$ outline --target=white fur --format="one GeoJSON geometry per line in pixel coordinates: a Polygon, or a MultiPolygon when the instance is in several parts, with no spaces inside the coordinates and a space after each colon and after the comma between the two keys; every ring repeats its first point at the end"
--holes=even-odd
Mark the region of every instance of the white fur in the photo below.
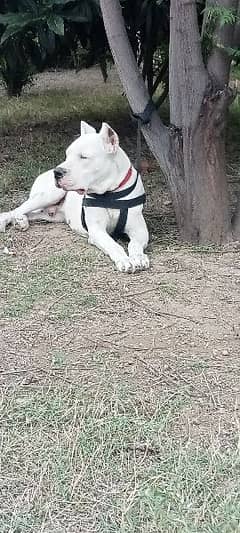
{"type": "MultiPolygon", "coordinates": [[[[134,207],[129,209],[125,232],[129,236],[128,255],[124,250],[110,235],[116,226],[119,215],[117,210],[89,207],[85,209],[85,213],[88,232],[81,225],[81,215],[83,195],[76,191],[82,190],[99,194],[116,189],[126,175],[131,164],[126,154],[119,146],[119,140],[115,131],[107,124],[103,123],[99,133],[85,122],[81,122],[81,135],[68,148],[66,152],[66,159],[59,166],[65,170],[65,174],[59,182],[61,189],[55,185],[54,168],[38,176],[33,185],[28,200],[14,210],[0,214],[0,231],[5,231],[7,224],[16,224],[23,230],[28,229],[28,220],[42,220],[67,223],[71,229],[88,238],[89,243],[94,244],[112,259],[119,271],[124,272],[131,272],[148,268],[149,264],[148,257],[144,254],[144,250],[148,243],[148,231],[142,213],[142,205],[134,207]]],[[[140,176],[134,191],[126,198],[133,198],[142,194],[144,190],[140,176]]],[[[129,187],[136,179],[136,172],[134,168],[132,175],[125,188],[129,187]]]]}

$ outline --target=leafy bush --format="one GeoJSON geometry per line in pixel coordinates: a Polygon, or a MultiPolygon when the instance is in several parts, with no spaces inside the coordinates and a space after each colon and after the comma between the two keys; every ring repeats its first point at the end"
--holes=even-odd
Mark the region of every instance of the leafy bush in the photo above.
{"type": "MultiPolygon", "coordinates": [[[[0,8],[0,74],[7,88],[8,94],[12,96],[19,95],[23,87],[31,81],[33,73],[41,70],[50,63],[55,61],[58,55],[68,52],[70,57],[72,50],[77,47],[77,43],[80,38],[81,46],[90,48],[92,52],[96,47],[88,45],[93,39],[92,28],[101,36],[102,47],[106,46],[106,40],[102,21],[100,17],[100,11],[98,0],[5,0],[0,8]]],[[[95,34],[94,41],[100,43],[95,34]]]]}

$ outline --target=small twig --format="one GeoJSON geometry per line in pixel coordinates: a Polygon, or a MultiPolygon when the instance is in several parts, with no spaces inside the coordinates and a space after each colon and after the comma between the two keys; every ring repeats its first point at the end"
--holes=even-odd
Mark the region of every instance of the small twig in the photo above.
{"type": "Polygon", "coordinates": [[[147,348],[137,346],[122,344],[120,345],[111,341],[107,339],[104,339],[99,337],[95,337],[94,340],[93,340],[88,337],[84,335],[82,335],[82,337],[89,341],[93,343],[97,341],[98,342],[109,344],[113,347],[119,350],[122,348],[129,350],[137,351],[141,352],[145,352],[153,350],[160,350],[160,347],[154,347],[154,348],[151,346],[147,348]]]}
{"type": "Polygon", "coordinates": [[[120,310],[122,311],[116,310],[114,310],[101,308],[101,314],[113,316],[118,315],[118,316],[125,315],[125,310],[120,310]]]}
{"type": "Polygon", "coordinates": [[[208,381],[204,372],[202,372],[202,376],[204,377],[204,380],[208,389],[209,393],[213,403],[214,407],[217,408],[217,404],[214,397],[213,393],[211,389],[208,381]]]}
{"type": "MultiPolygon", "coordinates": [[[[190,321],[196,324],[199,324],[199,321],[195,319],[190,316],[180,315],[174,313],[157,310],[155,310],[151,308],[145,306],[145,302],[140,302],[136,300],[135,303],[133,299],[133,301],[137,306],[141,305],[139,304],[144,305],[144,310],[148,311],[152,313],[157,316],[170,316],[176,318],[190,321]]],[[[214,316],[203,316],[200,318],[205,319],[212,320],[216,320],[216,317],[214,316]]]]}
{"type": "Polygon", "coordinates": [[[170,316],[176,318],[190,321],[197,324],[200,322],[196,320],[189,316],[179,315],[174,313],[157,310],[151,309],[153,308],[146,307],[145,302],[140,302],[136,300],[132,300],[133,303],[138,306],[141,304],[142,305],[144,305],[144,310],[155,315],[156,316],[170,316]]]}
{"type": "MultiPolygon", "coordinates": [[[[31,367],[27,369],[22,369],[6,371],[0,369],[0,374],[4,376],[5,375],[25,374],[29,373],[32,374],[36,373],[53,374],[59,374],[63,373],[64,370],[69,370],[73,369],[77,366],[79,366],[82,362],[78,361],[70,365],[66,365],[61,368],[54,367],[44,368],[46,369],[39,367],[31,367]]],[[[81,370],[91,370],[97,366],[95,365],[91,366],[82,366],[81,370]]]]}
{"type": "Polygon", "coordinates": [[[161,372],[147,362],[143,359],[141,357],[137,356],[137,361],[140,361],[147,369],[151,371],[160,378],[162,377],[163,378],[167,381],[169,381],[169,380],[175,384],[177,380],[181,380],[188,384],[189,386],[189,383],[185,377],[177,375],[172,375],[172,374],[168,372],[167,375],[165,373],[161,372]]]}
{"type": "Polygon", "coordinates": [[[122,331],[117,331],[106,333],[104,334],[107,336],[111,336],[123,334],[122,338],[126,337],[128,335],[128,331],[126,330],[120,330],[122,331]]]}
{"type": "Polygon", "coordinates": [[[57,298],[52,302],[51,302],[47,308],[47,310],[42,314],[43,318],[46,318],[49,312],[55,304],[64,299],[65,298],[65,294],[61,296],[57,296],[59,297],[57,298]]]}
{"type": "Polygon", "coordinates": [[[0,374],[3,375],[10,375],[26,373],[30,371],[30,372],[34,370],[31,369],[30,370],[28,369],[22,369],[18,370],[6,371],[0,369],[0,374]]]}
{"type": "Polygon", "coordinates": [[[151,372],[156,376],[159,378],[163,376],[163,373],[162,373],[154,367],[145,361],[145,360],[138,356],[137,359],[137,361],[139,361],[151,372]]]}
{"type": "Polygon", "coordinates": [[[152,287],[154,288],[147,289],[143,291],[140,291],[136,293],[124,293],[123,297],[132,297],[148,293],[148,292],[152,292],[156,290],[159,287],[152,287]]]}
{"type": "Polygon", "coordinates": [[[43,235],[37,242],[33,247],[33,248],[30,249],[30,252],[34,252],[36,249],[42,242],[45,238],[45,235],[43,235]]]}

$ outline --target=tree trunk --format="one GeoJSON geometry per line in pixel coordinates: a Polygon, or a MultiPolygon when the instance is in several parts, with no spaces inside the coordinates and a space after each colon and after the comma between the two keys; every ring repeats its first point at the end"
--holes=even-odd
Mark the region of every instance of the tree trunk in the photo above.
{"type": "MultiPolygon", "coordinates": [[[[181,236],[185,240],[193,242],[211,243],[220,243],[228,240],[232,237],[225,163],[225,143],[224,134],[226,110],[232,98],[231,90],[224,86],[224,80],[220,91],[216,88],[203,62],[197,18],[196,0],[171,0],[170,22],[169,79],[170,116],[171,124],[168,129],[164,126],[156,112],[153,113],[150,124],[141,128],[150,149],[158,161],[167,179],[171,193],[177,221],[181,236]]],[[[149,98],[145,85],[137,67],[127,36],[118,0],[100,0],[106,32],[119,74],[130,104],[134,112],[143,112],[149,98]]],[[[220,61],[212,61],[212,75],[216,76],[219,82],[222,74],[219,70],[220,61]]]]}
{"type": "Polygon", "coordinates": [[[218,121],[217,108],[217,103],[207,98],[202,115],[196,123],[195,130],[191,128],[185,133],[184,156],[184,165],[186,180],[189,184],[187,194],[189,203],[188,204],[190,212],[189,221],[189,226],[186,227],[188,240],[197,241],[203,243],[219,243],[227,241],[232,239],[229,201],[226,174],[224,128],[225,117],[223,112],[218,121]]]}
{"type": "Polygon", "coordinates": [[[199,242],[222,242],[231,238],[230,215],[225,160],[225,144],[224,140],[225,112],[230,100],[230,96],[227,90],[217,93],[215,92],[207,71],[203,63],[197,17],[196,1],[172,0],[170,14],[170,49],[169,53],[170,73],[170,121],[181,128],[183,149],[183,164],[186,187],[185,200],[186,207],[183,234],[188,241],[199,242]]]}
{"type": "MultiPolygon", "coordinates": [[[[238,201],[234,217],[233,218],[233,234],[235,239],[240,240],[240,194],[238,200],[238,201]]],[[[238,15],[237,23],[235,27],[235,29],[233,37],[233,43],[236,48],[239,48],[240,46],[240,0],[238,0],[237,17],[238,15]]]]}

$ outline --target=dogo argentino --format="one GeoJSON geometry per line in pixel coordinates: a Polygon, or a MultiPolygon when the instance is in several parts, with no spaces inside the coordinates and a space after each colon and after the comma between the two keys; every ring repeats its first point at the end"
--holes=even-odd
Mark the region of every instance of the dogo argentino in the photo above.
{"type": "Polygon", "coordinates": [[[66,159],[57,167],[38,176],[33,184],[29,197],[24,203],[14,210],[0,214],[0,231],[5,231],[7,224],[16,224],[25,231],[29,225],[29,220],[41,220],[67,223],[71,229],[83,236],[88,237],[88,242],[96,246],[111,258],[120,272],[132,272],[149,268],[149,260],[144,251],[148,243],[148,230],[142,213],[145,196],[143,184],[140,176],[132,165],[126,153],[120,148],[118,135],[108,124],[103,123],[99,133],[91,126],[81,121],[81,135],[66,149],[66,159]],[[113,239],[114,235],[125,233],[129,237],[128,253],[113,239]]]}

